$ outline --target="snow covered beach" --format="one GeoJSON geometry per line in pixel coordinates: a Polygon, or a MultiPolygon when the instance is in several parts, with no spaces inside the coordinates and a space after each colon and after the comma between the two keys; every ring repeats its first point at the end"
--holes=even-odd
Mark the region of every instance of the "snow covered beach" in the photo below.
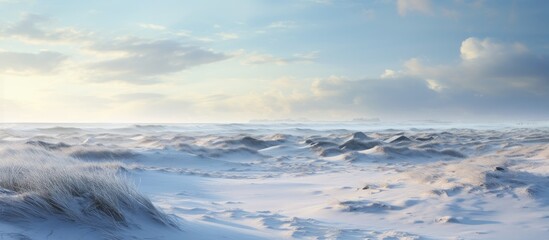
{"type": "Polygon", "coordinates": [[[56,239],[65,238],[98,239],[407,239],[541,239],[549,233],[549,128],[547,124],[515,125],[397,124],[393,125],[349,123],[285,124],[263,124],[106,125],[96,124],[3,124],[0,132],[0,239],[56,239]]]}

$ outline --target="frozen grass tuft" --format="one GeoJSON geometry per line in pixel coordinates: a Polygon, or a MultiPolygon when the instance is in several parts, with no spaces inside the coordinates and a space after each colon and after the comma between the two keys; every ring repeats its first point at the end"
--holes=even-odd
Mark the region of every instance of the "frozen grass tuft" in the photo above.
{"type": "Polygon", "coordinates": [[[25,148],[23,149],[12,149],[0,152],[0,215],[3,221],[31,221],[36,218],[45,220],[54,217],[61,220],[103,228],[113,228],[136,225],[138,221],[148,220],[164,225],[176,227],[174,221],[155,207],[148,198],[138,192],[135,186],[123,175],[124,169],[122,165],[114,162],[84,162],[74,159],[55,156],[46,151],[34,148],[25,148]]]}

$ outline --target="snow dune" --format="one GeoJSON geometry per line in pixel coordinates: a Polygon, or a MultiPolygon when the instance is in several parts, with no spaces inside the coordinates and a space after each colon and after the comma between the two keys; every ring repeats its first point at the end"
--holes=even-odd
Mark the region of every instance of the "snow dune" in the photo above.
{"type": "Polygon", "coordinates": [[[0,238],[13,239],[77,238],[82,239],[382,239],[543,239],[549,232],[549,129],[546,123],[535,125],[441,125],[415,124],[411,125],[353,124],[297,124],[267,124],[125,125],[50,125],[14,124],[0,126],[0,238]]]}

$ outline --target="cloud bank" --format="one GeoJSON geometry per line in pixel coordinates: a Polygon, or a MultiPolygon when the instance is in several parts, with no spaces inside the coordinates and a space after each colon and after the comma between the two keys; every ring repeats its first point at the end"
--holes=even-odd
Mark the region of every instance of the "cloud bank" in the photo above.
{"type": "MultiPolygon", "coordinates": [[[[8,39],[15,39],[31,45],[46,46],[60,46],[79,49],[78,55],[73,52],[71,56],[59,52],[43,50],[37,53],[0,52],[0,71],[9,72],[25,72],[38,74],[49,72],[60,66],[62,62],[70,57],[79,57],[82,53],[86,54],[87,60],[73,63],[74,71],[81,72],[87,80],[94,82],[122,81],[130,83],[141,84],[155,83],[161,81],[164,76],[175,73],[197,66],[225,60],[231,56],[199,46],[189,39],[179,36],[174,36],[160,39],[125,36],[110,38],[103,38],[96,36],[91,32],[68,27],[60,28],[51,27],[53,20],[46,16],[34,14],[24,14],[20,20],[0,28],[0,37],[8,39]]],[[[158,30],[166,30],[164,26],[152,24],[139,24],[143,28],[158,30]]]]}
{"type": "Polygon", "coordinates": [[[90,50],[102,53],[116,53],[121,56],[112,59],[96,62],[89,65],[89,69],[93,71],[96,76],[95,80],[102,81],[116,80],[142,84],[158,82],[158,77],[168,74],[178,72],[192,67],[215,62],[227,59],[227,55],[196,46],[189,46],[177,41],[171,40],[153,40],[134,38],[108,42],[100,42],[91,46],[90,50]]]}
{"type": "Polygon", "coordinates": [[[67,56],[57,52],[47,51],[41,51],[37,53],[27,53],[4,51],[0,51],[0,73],[23,74],[44,74],[51,73],[61,65],[61,63],[67,59],[67,56]]]}
{"type": "Polygon", "coordinates": [[[549,62],[547,56],[534,53],[521,43],[506,43],[487,38],[481,39],[472,37],[466,39],[461,43],[455,64],[431,65],[423,63],[420,59],[411,59],[405,62],[402,69],[398,70],[387,69],[380,78],[360,79],[355,80],[337,76],[314,79],[297,79],[287,78],[260,91],[238,96],[234,96],[217,103],[220,109],[230,109],[250,115],[253,111],[249,112],[229,106],[237,103],[242,106],[250,106],[246,109],[261,109],[263,119],[282,114],[286,116],[309,117],[320,119],[349,119],[362,116],[396,120],[417,119],[472,120],[476,119],[497,120],[524,120],[549,118],[549,62]]]}
{"type": "Polygon", "coordinates": [[[420,60],[414,59],[407,61],[405,65],[407,74],[418,78],[429,79],[439,85],[449,90],[465,90],[487,95],[498,95],[504,92],[528,92],[532,94],[543,95],[547,95],[549,88],[549,56],[537,54],[531,51],[524,45],[520,43],[502,43],[489,39],[480,39],[471,37],[463,41],[460,48],[460,60],[458,64],[454,65],[444,65],[430,66],[422,64],[420,60]]]}
{"type": "Polygon", "coordinates": [[[522,43],[503,43],[490,39],[480,39],[471,37],[464,40],[460,48],[460,60],[457,64],[441,65],[427,65],[416,59],[407,60],[402,70],[396,71],[388,69],[382,74],[382,78],[352,81],[334,77],[314,81],[311,86],[312,95],[306,102],[310,102],[304,109],[317,103],[325,108],[355,110],[378,115],[385,115],[393,117],[404,116],[415,118],[443,118],[445,114],[454,117],[458,113],[464,118],[495,118],[503,116],[508,119],[523,117],[527,119],[545,118],[549,117],[549,56],[533,53],[522,43]]]}

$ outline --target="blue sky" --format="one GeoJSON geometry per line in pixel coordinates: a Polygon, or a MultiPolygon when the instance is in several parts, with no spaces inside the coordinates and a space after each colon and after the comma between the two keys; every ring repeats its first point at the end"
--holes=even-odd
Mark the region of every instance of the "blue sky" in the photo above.
{"type": "Polygon", "coordinates": [[[547,27],[549,2],[528,0],[521,1],[457,0],[440,1],[418,0],[383,0],[361,1],[316,0],[270,1],[63,1],[0,0],[0,80],[2,85],[0,118],[6,122],[238,122],[254,119],[286,119],[341,120],[378,117],[385,120],[409,120],[430,119],[464,121],[491,120],[546,120],[549,116],[549,31],[547,27]]]}

